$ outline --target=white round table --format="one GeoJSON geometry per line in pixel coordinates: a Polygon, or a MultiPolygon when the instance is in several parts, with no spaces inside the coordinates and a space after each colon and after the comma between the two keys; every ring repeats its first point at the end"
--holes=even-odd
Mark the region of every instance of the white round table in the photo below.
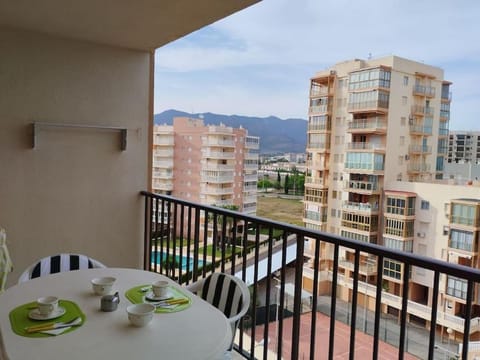
{"type": "Polygon", "coordinates": [[[112,268],[73,271],[54,274],[38,278],[13,286],[0,295],[0,325],[7,353],[11,360],[37,359],[42,360],[77,360],[94,359],[105,360],[142,359],[220,359],[231,342],[231,328],[225,316],[217,309],[164,276],[151,272],[132,269],[112,268]],[[18,306],[32,301],[44,295],[52,295],[75,302],[86,315],[86,322],[74,331],[57,336],[45,338],[30,338],[17,335],[12,331],[9,318],[9,312],[18,306]],[[129,324],[125,307],[131,304],[124,295],[127,290],[138,285],[147,284],[160,279],[167,280],[192,298],[190,308],[177,312],[155,314],[153,319],[146,327],[138,328],[129,324]],[[113,276],[117,278],[114,289],[119,291],[120,303],[117,310],[112,312],[100,312],[100,296],[94,295],[91,286],[90,279],[100,276],[113,276]]]}

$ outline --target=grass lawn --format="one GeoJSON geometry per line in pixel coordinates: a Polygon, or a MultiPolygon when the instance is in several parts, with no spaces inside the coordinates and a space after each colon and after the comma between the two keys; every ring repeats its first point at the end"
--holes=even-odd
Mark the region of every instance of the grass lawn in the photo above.
{"type": "Polygon", "coordinates": [[[303,226],[302,218],[303,216],[303,208],[304,208],[302,200],[290,199],[286,199],[274,197],[263,197],[259,192],[257,199],[257,216],[267,218],[274,220],[296,225],[303,226]]]}
{"type": "MultiPolygon", "coordinates": [[[[232,247],[228,247],[226,244],[225,249],[225,255],[226,257],[230,257],[232,254],[232,247]]],[[[207,244],[207,249],[206,251],[207,255],[212,256],[213,252],[213,246],[214,245],[210,244],[208,246],[207,244]]],[[[221,257],[222,251],[222,250],[217,248],[215,253],[216,257],[217,258],[221,257]]],[[[240,248],[235,248],[235,253],[239,254],[243,250],[240,248]]],[[[200,248],[199,251],[200,254],[203,254],[203,248],[200,248]]]]}

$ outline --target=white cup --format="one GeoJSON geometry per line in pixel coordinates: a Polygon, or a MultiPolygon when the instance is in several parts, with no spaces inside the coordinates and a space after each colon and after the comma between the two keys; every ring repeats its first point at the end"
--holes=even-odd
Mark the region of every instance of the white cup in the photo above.
{"type": "Polygon", "coordinates": [[[41,315],[47,316],[58,310],[58,303],[59,299],[57,297],[53,296],[45,296],[47,297],[42,297],[37,299],[37,306],[38,310],[41,315]]]}
{"type": "Polygon", "coordinates": [[[168,281],[160,280],[152,283],[152,289],[155,296],[156,297],[163,297],[167,295],[168,293],[168,285],[169,285],[168,281]]]}
{"type": "Polygon", "coordinates": [[[111,294],[112,290],[112,288],[117,278],[113,277],[98,277],[100,278],[95,278],[91,280],[93,292],[97,295],[106,295],[111,294]]]}

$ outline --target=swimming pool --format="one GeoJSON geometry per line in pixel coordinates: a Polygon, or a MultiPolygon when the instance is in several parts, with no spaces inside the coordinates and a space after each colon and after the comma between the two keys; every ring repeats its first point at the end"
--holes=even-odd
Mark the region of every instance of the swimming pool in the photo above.
{"type": "MultiPolygon", "coordinates": [[[[176,255],[175,257],[175,261],[177,265],[176,268],[180,268],[180,266],[182,270],[187,270],[187,264],[190,271],[192,271],[193,270],[194,260],[192,257],[189,257],[176,255]]],[[[164,258],[166,258],[167,254],[162,252],[158,253],[152,253],[151,260],[153,262],[157,264],[161,264],[164,258]]],[[[199,259],[198,262],[198,267],[202,267],[204,263],[203,261],[199,259]]],[[[169,259],[173,258],[173,254],[169,254],[169,259]]]]}

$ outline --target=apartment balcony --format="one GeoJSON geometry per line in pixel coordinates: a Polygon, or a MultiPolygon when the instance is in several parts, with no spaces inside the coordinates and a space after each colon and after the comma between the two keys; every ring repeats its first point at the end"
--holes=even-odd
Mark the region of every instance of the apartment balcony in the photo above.
{"type": "Polygon", "coordinates": [[[206,159],[208,158],[213,159],[228,160],[235,159],[235,153],[232,151],[217,151],[210,149],[209,149],[205,151],[202,151],[202,158],[206,159]]]}
{"type": "Polygon", "coordinates": [[[350,180],[348,180],[344,182],[344,190],[350,192],[368,195],[378,194],[382,193],[378,182],[360,181],[350,180]]]}
{"type": "Polygon", "coordinates": [[[375,117],[371,118],[359,119],[355,119],[349,122],[347,132],[354,134],[386,134],[387,127],[387,123],[384,117],[375,117]]]}
{"type": "Polygon", "coordinates": [[[342,204],[342,210],[348,211],[351,212],[361,212],[367,214],[378,214],[379,210],[379,206],[378,203],[376,204],[365,203],[348,201],[344,201],[342,204]]]}
{"type": "Polygon", "coordinates": [[[327,133],[331,131],[331,123],[329,120],[328,122],[322,123],[317,123],[313,124],[309,123],[307,129],[308,132],[317,133],[327,133]]]}
{"type": "Polygon", "coordinates": [[[347,151],[352,151],[365,150],[365,152],[385,152],[386,148],[385,149],[385,144],[379,144],[367,142],[351,142],[347,143],[347,151]]]}
{"type": "Polygon", "coordinates": [[[162,157],[173,158],[174,154],[174,150],[172,149],[166,149],[163,147],[158,147],[154,146],[153,153],[153,157],[162,157]]]}
{"type": "Polygon", "coordinates": [[[323,178],[315,178],[310,176],[306,176],[308,177],[305,177],[305,183],[304,181],[305,186],[316,188],[322,188],[327,187],[327,185],[326,180],[325,182],[323,178]]]}
{"type": "Polygon", "coordinates": [[[232,171],[235,169],[235,165],[233,163],[231,164],[225,164],[212,162],[208,161],[210,162],[203,163],[202,166],[202,170],[213,171],[232,171]]]}
{"type": "Polygon", "coordinates": [[[313,152],[326,153],[330,152],[330,142],[328,141],[324,141],[326,142],[307,142],[306,148],[307,152],[313,152]]]}
{"type": "Polygon", "coordinates": [[[441,110],[440,113],[440,120],[443,121],[449,121],[450,119],[450,113],[449,109],[448,111],[445,110],[441,110]]]}
{"type": "Polygon", "coordinates": [[[311,98],[322,97],[328,96],[332,96],[334,92],[333,93],[333,88],[326,86],[311,86],[310,90],[310,94],[309,94],[311,98]]]}
{"type": "Polygon", "coordinates": [[[244,194],[243,199],[243,203],[256,203],[257,201],[257,195],[255,194],[244,194]]]}
{"type": "Polygon", "coordinates": [[[431,172],[431,166],[430,164],[420,163],[411,163],[407,165],[407,172],[412,173],[422,173],[431,172]]]}
{"type": "MultiPolygon", "coordinates": [[[[255,183],[254,185],[244,185],[244,186],[243,189],[244,192],[256,192],[258,189],[258,184],[255,183]]],[[[245,181],[244,181],[244,184],[247,182],[245,181]]]]}
{"type": "Polygon", "coordinates": [[[410,154],[431,154],[432,152],[432,146],[423,145],[419,144],[410,144],[408,150],[410,154]]]}
{"type": "Polygon", "coordinates": [[[167,191],[172,191],[173,189],[173,182],[169,181],[156,181],[155,178],[152,182],[152,187],[154,190],[167,191]]]}
{"type": "Polygon", "coordinates": [[[244,159],[247,160],[253,160],[257,162],[258,165],[258,160],[259,156],[258,152],[245,152],[244,155],[244,159]]]}
{"type": "Polygon", "coordinates": [[[380,101],[374,100],[373,101],[369,101],[354,103],[349,103],[348,106],[348,112],[353,113],[388,113],[388,104],[389,103],[380,101]]]}
{"type": "Polygon", "coordinates": [[[360,174],[377,175],[384,175],[384,168],[383,161],[381,164],[380,162],[376,163],[372,160],[373,161],[365,162],[352,161],[346,160],[344,166],[345,166],[344,171],[350,173],[360,174]]]}
{"type": "Polygon", "coordinates": [[[153,171],[152,175],[154,180],[156,178],[163,179],[173,179],[173,171],[153,171]]]}
{"type": "Polygon", "coordinates": [[[432,107],[428,107],[421,105],[413,105],[411,109],[411,113],[414,115],[419,116],[433,116],[434,112],[434,108],[432,107]]]}
{"type": "Polygon", "coordinates": [[[232,136],[233,132],[233,130],[231,127],[227,127],[222,125],[217,126],[213,125],[209,125],[208,128],[208,134],[210,134],[214,136],[221,135],[221,136],[225,135],[228,136],[232,136]]]}
{"type": "Polygon", "coordinates": [[[170,160],[154,160],[153,163],[153,167],[156,168],[165,168],[169,169],[173,168],[173,159],[168,159],[170,160]]]}
{"type": "Polygon", "coordinates": [[[449,129],[447,128],[439,128],[439,137],[447,137],[449,134],[449,129]]]}
{"type": "Polygon", "coordinates": [[[221,147],[230,148],[234,148],[235,144],[233,139],[226,139],[215,137],[210,136],[202,142],[203,147],[204,146],[221,147]]]}
{"type": "Polygon", "coordinates": [[[430,86],[419,85],[415,85],[413,89],[413,95],[416,96],[420,96],[424,97],[431,98],[435,97],[435,88],[430,86]]]}
{"type": "Polygon", "coordinates": [[[228,272],[240,277],[248,284],[255,299],[250,310],[240,323],[234,345],[236,356],[261,359],[277,358],[296,359],[338,358],[348,352],[353,359],[357,349],[359,336],[369,336],[369,356],[377,360],[385,346],[391,346],[395,358],[413,357],[425,359],[439,356],[438,348],[445,345],[441,336],[448,329],[462,345],[451,352],[464,359],[471,358],[472,339],[477,339],[480,331],[480,320],[471,310],[474,303],[474,288],[480,283],[480,270],[411,253],[397,251],[373,244],[361,242],[322,232],[219,208],[176,199],[172,197],[142,192],[145,202],[144,269],[165,274],[181,284],[187,284],[214,271],[228,272]],[[410,299],[408,285],[396,293],[382,287],[387,278],[384,274],[383,259],[395,259],[406,273],[421,271],[428,273],[427,298],[440,299],[429,306],[410,299]],[[384,311],[388,308],[399,312],[394,324],[399,325],[399,333],[391,345],[387,345],[388,338],[382,334],[387,328],[384,311]],[[440,300],[443,295],[453,299],[458,295],[465,311],[456,313],[446,312],[440,300]],[[413,336],[408,321],[411,315],[424,320],[429,329],[418,336],[418,326],[413,336]],[[183,247],[170,246],[164,232],[158,231],[157,226],[167,227],[171,234],[181,234],[183,247]],[[159,251],[178,259],[178,263],[173,269],[156,260],[159,251]],[[461,292],[446,285],[445,279],[453,276],[461,282],[461,292]],[[345,324],[341,322],[342,310],[335,306],[340,301],[346,302],[348,313],[345,324]],[[154,214],[157,209],[166,220],[167,224],[156,224],[154,214]],[[317,311],[326,298],[329,305],[326,316],[317,311]],[[353,256],[350,263],[341,257],[342,250],[346,250],[353,256]],[[167,214],[185,214],[180,223],[167,214]],[[367,264],[360,261],[361,256],[367,256],[374,262],[367,264]],[[276,308],[281,316],[276,316],[264,309],[276,308]],[[297,261],[305,254],[311,259],[307,262],[297,261]],[[225,223],[233,231],[220,231],[225,223]],[[415,340],[423,346],[408,346],[415,340]],[[321,261],[325,270],[316,271],[321,261]],[[324,251],[326,245],[331,247],[332,252],[324,251]],[[212,244],[213,238],[217,239],[214,246],[205,246],[212,244]],[[249,231],[239,230],[238,224],[249,231]],[[368,335],[363,335],[368,324],[368,335]],[[320,289],[325,289],[326,293],[319,294],[320,289]],[[233,237],[236,245],[231,247],[233,237]],[[344,336],[346,330],[351,336],[344,336]],[[412,339],[419,336],[423,339],[412,339]]]}
{"type": "Polygon", "coordinates": [[[246,149],[255,150],[259,150],[260,144],[260,138],[258,137],[247,136],[245,140],[245,147],[246,149]]]}
{"type": "Polygon", "coordinates": [[[173,136],[155,136],[154,139],[154,145],[163,146],[174,146],[174,140],[173,136]]]}
{"type": "Polygon", "coordinates": [[[220,183],[224,184],[225,183],[232,183],[234,182],[233,173],[229,174],[202,174],[201,177],[201,181],[203,182],[220,183]]]}
{"type": "Polygon", "coordinates": [[[320,161],[322,160],[307,160],[306,162],[306,166],[310,169],[320,170],[324,170],[328,169],[329,166],[327,161],[326,160],[320,161]]]}
{"type": "Polygon", "coordinates": [[[430,126],[425,126],[422,124],[410,124],[409,126],[409,130],[411,135],[425,136],[429,136],[432,135],[432,127],[430,126]]]}
{"type": "Polygon", "coordinates": [[[248,170],[254,170],[258,169],[259,165],[258,166],[258,161],[244,161],[243,168],[243,169],[248,170]]]}
{"type": "Polygon", "coordinates": [[[254,174],[245,174],[243,179],[244,181],[245,182],[258,181],[258,174],[256,173],[254,174]]]}
{"type": "Polygon", "coordinates": [[[201,185],[200,190],[201,194],[212,195],[220,195],[229,194],[229,195],[233,194],[233,186],[226,186],[218,187],[220,186],[201,185]]]}
{"type": "Polygon", "coordinates": [[[310,106],[309,109],[309,114],[312,115],[326,114],[331,112],[332,110],[332,106],[330,105],[317,105],[313,106],[310,106]]]}

